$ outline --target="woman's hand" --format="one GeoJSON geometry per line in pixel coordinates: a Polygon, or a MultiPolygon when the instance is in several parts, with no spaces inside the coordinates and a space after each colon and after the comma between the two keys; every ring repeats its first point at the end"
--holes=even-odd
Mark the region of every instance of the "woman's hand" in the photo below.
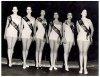
{"type": "Polygon", "coordinates": [[[46,37],[46,40],[48,44],[49,42],[49,37],[46,37]]]}
{"type": "Polygon", "coordinates": [[[75,41],[73,41],[73,46],[75,46],[75,41]]]}
{"type": "Polygon", "coordinates": [[[5,41],[7,38],[5,33],[4,36],[5,41]]]}
{"type": "Polygon", "coordinates": [[[91,35],[90,34],[90,39],[91,45],[93,42],[93,40],[91,35]]]}
{"type": "Polygon", "coordinates": [[[21,41],[21,33],[18,38],[19,41],[21,41]]]}
{"type": "Polygon", "coordinates": [[[36,40],[36,36],[34,35],[32,39],[33,39],[34,42],[36,40]]]}
{"type": "Polygon", "coordinates": [[[64,37],[63,36],[62,41],[65,45],[66,43],[66,38],[64,37]]]}
{"type": "Polygon", "coordinates": [[[58,43],[60,43],[60,37],[58,37],[57,42],[58,43]]]}
{"type": "Polygon", "coordinates": [[[30,36],[30,39],[33,40],[33,38],[34,37],[30,36]]]}

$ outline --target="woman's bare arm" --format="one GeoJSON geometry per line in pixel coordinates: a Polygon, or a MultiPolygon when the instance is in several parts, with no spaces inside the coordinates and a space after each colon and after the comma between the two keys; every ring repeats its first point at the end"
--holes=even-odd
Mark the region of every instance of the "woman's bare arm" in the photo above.
{"type": "Polygon", "coordinates": [[[49,37],[51,29],[51,25],[49,24],[48,36],[49,37]]]}
{"type": "Polygon", "coordinates": [[[9,21],[7,16],[7,20],[5,29],[4,36],[6,35],[6,31],[9,24],[9,21]]]}
{"type": "Polygon", "coordinates": [[[77,20],[76,25],[76,27],[78,34],[80,30],[79,29],[79,24],[77,20]]]}
{"type": "Polygon", "coordinates": [[[62,29],[63,38],[65,38],[65,23],[63,23],[63,31],[62,29]]]}
{"type": "Polygon", "coordinates": [[[93,36],[94,29],[92,21],[90,19],[90,24],[91,32],[91,36],[93,36]]]}
{"type": "Polygon", "coordinates": [[[36,34],[36,29],[38,21],[36,19],[34,26],[34,37],[36,34]]]}

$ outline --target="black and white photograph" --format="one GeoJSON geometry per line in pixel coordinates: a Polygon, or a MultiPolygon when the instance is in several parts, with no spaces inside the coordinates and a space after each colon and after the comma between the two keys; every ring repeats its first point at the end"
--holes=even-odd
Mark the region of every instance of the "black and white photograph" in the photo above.
{"type": "Polygon", "coordinates": [[[19,1],[1,1],[1,76],[99,76],[99,1],[29,1],[27,0],[23,1],[17,0],[19,1]]]}

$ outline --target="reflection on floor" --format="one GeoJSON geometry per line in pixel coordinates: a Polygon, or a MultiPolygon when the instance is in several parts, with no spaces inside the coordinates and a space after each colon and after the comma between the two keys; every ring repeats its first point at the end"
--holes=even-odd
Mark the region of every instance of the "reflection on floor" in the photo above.
{"type": "MultiPolygon", "coordinates": [[[[80,74],[78,73],[79,69],[77,68],[70,68],[69,71],[70,72],[66,72],[63,68],[58,68],[58,70],[56,71],[52,70],[54,71],[49,71],[49,68],[48,67],[44,67],[37,69],[33,66],[28,67],[30,68],[23,69],[21,65],[17,66],[19,65],[15,65],[12,67],[11,68],[6,65],[2,65],[2,76],[85,76],[84,74],[80,74]]],[[[93,67],[92,69],[92,67],[88,67],[89,74],[87,75],[86,76],[98,76],[98,68],[97,67],[93,67]]]]}
{"type": "MultiPolygon", "coordinates": [[[[25,69],[25,71],[22,67],[22,61],[18,59],[13,59],[13,65],[10,69],[10,67],[8,67],[7,62],[7,60],[3,58],[2,59],[2,76],[84,76],[84,74],[80,74],[78,73],[79,69],[79,66],[77,61],[69,61],[68,65],[69,63],[69,72],[66,72],[63,67],[63,62],[59,62],[59,60],[56,64],[56,65],[58,69],[57,71],[52,70],[54,71],[49,71],[49,67],[50,65],[49,61],[42,61],[42,67],[38,69],[35,68],[35,62],[32,60],[27,60],[27,64],[31,66],[30,67],[25,69]]],[[[96,61],[89,61],[88,64],[87,68],[88,67],[89,74],[86,76],[98,76],[98,62],[96,61]]]]}

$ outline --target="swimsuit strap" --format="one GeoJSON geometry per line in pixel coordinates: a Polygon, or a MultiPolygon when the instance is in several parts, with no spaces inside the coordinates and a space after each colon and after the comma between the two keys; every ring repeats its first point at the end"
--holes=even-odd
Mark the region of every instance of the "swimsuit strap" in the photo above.
{"type": "Polygon", "coordinates": [[[31,35],[32,37],[33,35],[33,27],[31,22],[27,16],[23,17],[23,18],[27,23],[32,32],[31,35]]]}
{"type": "MultiPolygon", "coordinates": [[[[47,25],[47,24],[42,22],[44,20],[42,18],[38,17],[37,20],[41,23],[42,23],[42,24],[44,28],[45,29],[47,25]]],[[[44,19],[45,21],[47,20],[45,19],[44,19]]]]}
{"type": "MultiPolygon", "coordinates": [[[[74,29],[75,29],[73,22],[71,22],[70,27],[73,33],[74,33],[74,29]]],[[[67,21],[65,21],[65,25],[66,23],[68,25],[67,21]]]]}
{"type": "Polygon", "coordinates": [[[20,25],[18,25],[13,21],[11,16],[8,17],[9,23],[10,24],[18,31],[19,31],[19,30],[18,26],[20,25]]]}
{"type": "Polygon", "coordinates": [[[55,27],[53,22],[50,22],[50,24],[53,30],[59,35],[60,39],[62,38],[60,31],[57,27],[55,27]]]}
{"type": "Polygon", "coordinates": [[[87,33],[86,37],[87,35],[86,39],[89,39],[87,37],[89,36],[90,32],[88,28],[87,28],[81,18],[79,21],[78,21],[80,25],[85,32],[87,32],[87,33]]]}

